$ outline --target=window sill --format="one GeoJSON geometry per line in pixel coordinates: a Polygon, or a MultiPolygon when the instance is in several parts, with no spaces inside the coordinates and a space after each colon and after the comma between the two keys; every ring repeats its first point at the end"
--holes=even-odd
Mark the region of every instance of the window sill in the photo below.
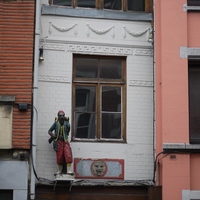
{"type": "Polygon", "coordinates": [[[3,96],[5,95],[2,96],[1,94],[0,98],[0,102],[15,102],[15,96],[5,96],[7,95],[3,96]]]}
{"type": "Polygon", "coordinates": [[[83,139],[73,138],[71,142],[89,142],[93,143],[91,142],[98,143],[127,143],[122,139],[117,139],[119,140],[115,139],[83,139]]]}
{"type": "Polygon", "coordinates": [[[195,152],[200,152],[200,144],[196,144],[182,143],[164,143],[163,146],[163,151],[167,153],[168,152],[190,152],[188,153],[192,152],[190,153],[195,152]]]}
{"type": "Polygon", "coordinates": [[[187,12],[188,11],[200,11],[200,6],[189,6],[186,4],[184,4],[183,7],[183,11],[187,12]]]}

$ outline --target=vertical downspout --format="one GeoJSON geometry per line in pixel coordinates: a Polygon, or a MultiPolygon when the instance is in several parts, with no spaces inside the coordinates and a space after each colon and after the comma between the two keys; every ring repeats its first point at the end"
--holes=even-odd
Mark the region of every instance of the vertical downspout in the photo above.
{"type": "Polygon", "coordinates": [[[30,193],[30,197],[31,199],[35,199],[35,176],[34,169],[36,165],[36,135],[37,109],[38,83],[38,74],[39,56],[39,48],[40,30],[40,0],[36,0],[35,3],[36,3],[35,18],[35,36],[34,55],[34,68],[33,87],[33,111],[32,130],[32,142],[31,149],[32,157],[31,178],[30,193]]]}
{"type": "Polygon", "coordinates": [[[155,171],[156,149],[156,128],[155,130],[156,124],[156,118],[155,111],[156,107],[155,102],[155,91],[156,93],[155,88],[155,16],[154,12],[155,6],[155,0],[152,0],[152,19],[153,17],[152,26],[152,32],[153,44],[152,42],[153,48],[153,156],[154,164],[153,181],[154,185],[155,183],[155,171]]]}

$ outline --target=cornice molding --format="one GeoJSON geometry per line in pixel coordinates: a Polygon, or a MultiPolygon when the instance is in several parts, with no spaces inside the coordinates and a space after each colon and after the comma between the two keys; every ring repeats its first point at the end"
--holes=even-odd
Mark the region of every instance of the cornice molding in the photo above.
{"type": "Polygon", "coordinates": [[[133,52],[132,48],[115,47],[105,46],[86,45],[76,45],[70,44],[67,49],[68,49],[69,52],[81,53],[88,54],[97,54],[102,55],[100,54],[109,55],[132,55],[133,53],[133,52]]]}
{"type": "Polygon", "coordinates": [[[153,56],[153,49],[143,49],[139,48],[141,49],[136,49],[135,51],[135,55],[140,56],[153,56]]]}
{"type": "Polygon", "coordinates": [[[132,86],[136,86],[149,87],[153,87],[153,81],[149,81],[137,80],[130,80],[129,85],[132,86]]]}
{"type": "Polygon", "coordinates": [[[145,48],[144,49],[140,48],[132,48],[116,46],[107,46],[96,44],[98,45],[78,44],[63,44],[65,45],[57,44],[52,44],[45,42],[40,44],[42,46],[44,50],[65,51],[76,53],[91,54],[116,55],[129,56],[127,55],[144,56],[153,56],[153,49],[149,49],[145,48]]]}
{"type": "Polygon", "coordinates": [[[64,51],[65,51],[65,45],[51,44],[43,43],[45,44],[40,45],[44,48],[43,49],[49,50],[64,51]]]}
{"type": "Polygon", "coordinates": [[[39,75],[38,77],[38,81],[43,82],[55,82],[66,83],[70,83],[70,81],[69,77],[59,76],[51,76],[43,75],[39,75]]]}

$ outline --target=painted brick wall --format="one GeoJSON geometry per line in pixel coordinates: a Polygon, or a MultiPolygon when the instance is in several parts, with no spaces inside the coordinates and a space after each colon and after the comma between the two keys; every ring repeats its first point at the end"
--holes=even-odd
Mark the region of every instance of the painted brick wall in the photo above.
{"type": "MultiPolygon", "coordinates": [[[[34,1],[30,0],[31,1],[20,0],[22,1],[0,1],[0,95],[8,95],[15,96],[16,103],[26,103],[31,104],[32,92],[32,77],[34,33],[34,1]]],[[[12,137],[12,148],[16,148],[29,149],[30,147],[31,114],[31,110],[29,108],[27,112],[19,112],[17,106],[14,106],[13,114],[12,137]]]]}
{"type": "Polygon", "coordinates": [[[127,56],[127,103],[127,114],[126,118],[127,132],[127,144],[107,143],[71,142],[72,149],[74,158],[91,158],[124,159],[125,163],[125,180],[146,180],[152,179],[153,175],[153,65],[152,46],[148,43],[146,34],[136,38],[126,33],[126,37],[124,37],[123,26],[127,26],[131,31],[140,32],[150,26],[150,23],[144,22],[130,22],[106,20],[82,19],[47,16],[41,16],[42,33],[41,38],[45,38],[40,44],[44,49],[44,61],[40,63],[39,70],[39,85],[38,104],[39,118],[37,126],[37,163],[36,168],[38,176],[53,180],[53,175],[57,170],[55,154],[51,145],[47,141],[49,137],[47,132],[57,114],[58,110],[63,109],[70,118],[70,123],[72,115],[71,111],[72,103],[72,63],[73,53],[102,55],[127,56]],[[114,32],[116,36],[112,37],[112,31],[102,35],[99,35],[91,31],[88,36],[87,23],[95,27],[100,30],[108,27],[115,26],[114,32]],[[77,25],[69,31],[61,31],[51,26],[49,22],[61,28],[69,27],[77,23],[77,25]]]}

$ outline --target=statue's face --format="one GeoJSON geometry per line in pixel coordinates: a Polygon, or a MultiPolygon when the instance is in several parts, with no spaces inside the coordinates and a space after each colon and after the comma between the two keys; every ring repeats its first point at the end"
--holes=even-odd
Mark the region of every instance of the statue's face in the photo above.
{"type": "Polygon", "coordinates": [[[94,163],[92,165],[92,171],[94,175],[99,176],[103,176],[104,175],[106,170],[106,166],[105,162],[101,161],[94,161],[94,163]]]}
{"type": "Polygon", "coordinates": [[[58,119],[61,125],[65,124],[64,123],[65,117],[65,113],[64,112],[60,112],[58,116],[58,119]]]}

